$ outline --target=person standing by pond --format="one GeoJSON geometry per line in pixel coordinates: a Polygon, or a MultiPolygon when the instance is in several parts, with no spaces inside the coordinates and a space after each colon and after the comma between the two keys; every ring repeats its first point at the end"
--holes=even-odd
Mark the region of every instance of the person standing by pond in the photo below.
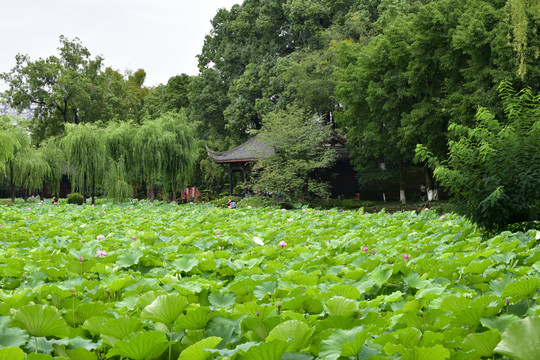
{"type": "Polygon", "coordinates": [[[421,201],[424,201],[426,194],[426,187],[424,183],[423,182],[420,186],[420,197],[421,201]]]}

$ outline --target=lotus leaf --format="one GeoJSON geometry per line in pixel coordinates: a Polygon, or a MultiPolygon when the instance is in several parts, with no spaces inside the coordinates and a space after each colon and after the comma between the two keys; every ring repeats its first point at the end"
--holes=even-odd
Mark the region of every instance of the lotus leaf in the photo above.
{"type": "Polygon", "coordinates": [[[522,320],[517,320],[507,327],[502,336],[502,341],[495,347],[495,352],[517,360],[535,360],[540,358],[540,317],[529,317],[522,320]]]}
{"type": "Polygon", "coordinates": [[[114,347],[107,352],[107,358],[108,358],[118,355],[136,360],[140,360],[153,359],[158,357],[166,350],[169,345],[169,342],[163,333],[156,331],[149,331],[138,333],[127,339],[115,343],[114,347]]]}
{"type": "Polygon", "coordinates": [[[0,360],[25,360],[26,356],[23,350],[17,347],[5,347],[0,349],[0,360]]]}
{"type": "Polygon", "coordinates": [[[69,336],[69,329],[65,321],[61,316],[57,309],[49,306],[41,305],[28,305],[23,307],[22,307],[16,312],[12,322],[14,326],[24,329],[30,334],[35,337],[55,336],[61,338],[69,336]]]}
{"type": "Polygon", "coordinates": [[[186,298],[182,296],[174,294],[170,294],[168,295],[160,295],[149,305],[144,308],[141,314],[141,318],[170,325],[176,321],[182,313],[188,303],[186,298]]]}
{"type": "Polygon", "coordinates": [[[190,346],[183,351],[178,359],[179,360],[205,360],[212,356],[211,352],[207,351],[207,349],[212,349],[216,347],[220,343],[222,339],[218,337],[208,337],[190,346]]]}
{"type": "Polygon", "coordinates": [[[309,343],[309,339],[313,333],[309,326],[303,322],[295,320],[288,320],[274,327],[267,336],[266,341],[279,340],[284,341],[288,343],[287,352],[296,352],[306,347],[309,343]]]}

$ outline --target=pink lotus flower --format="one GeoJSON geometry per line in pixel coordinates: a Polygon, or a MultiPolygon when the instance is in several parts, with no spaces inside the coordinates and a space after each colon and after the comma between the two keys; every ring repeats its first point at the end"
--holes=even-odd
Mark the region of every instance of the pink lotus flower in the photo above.
{"type": "Polygon", "coordinates": [[[302,212],[306,212],[306,209],[302,209],[302,212]]]}
{"type": "Polygon", "coordinates": [[[440,217],[440,220],[444,220],[445,218],[444,214],[443,216],[440,217]]]}
{"type": "Polygon", "coordinates": [[[96,258],[97,257],[105,257],[107,256],[107,252],[103,250],[97,250],[96,258]]]}
{"type": "Polygon", "coordinates": [[[375,250],[372,250],[372,254],[375,255],[375,250]]]}
{"type": "Polygon", "coordinates": [[[410,258],[410,257],[407,253],[403,256],[404,260],[409,260],[410,258]]]}
{"type": "Polygon", "coordinates": [[[220,235],[220,232],[218,231],[217,230],[216,234],[219,238],[220,235]]]}
{"type": "Polygon", "coordinates": [[[283,212],[285,212],[287,210],[283,208],[283,209],[280,210],[283,212]]]}
{"type": "Polygon", "coordinates": [[[280,241],[278,245],[283,248],[287,246],[288,244],[284,241],[280,241]]]}
{"type": "Polygon", "coordinates": [[[273,212],[268,212],[268,215],[271,215],[272,213],[273,212]]]}
{"type": "Polygon", "coordinates": [[[367,253],[368,249],[368,248],[366,245],[363,249],[364,253],[367,253]]]}
{"type": "Polygon", "coordinates": [[[106,236],[99,234],[101,235],[99,235],[96,237],[98,241],[100,241],[104,239],[105,237],[106,236]]]}
{"type": "Polygon", "coordinates": [[[136,237],[134,236],[132,236],[131,240],[134,241],[136,240],[136,237]]]}
{"type": "Polygon", "coordinates": [[[81,264],[83,262],[83,258],[80,256],[79,255],[78,260],[81,264]]]}
{"type": "Polygon", "coordinates": [[[290,218],[286,221],[291,222],[293,221],[293,218],[290,218]]]}

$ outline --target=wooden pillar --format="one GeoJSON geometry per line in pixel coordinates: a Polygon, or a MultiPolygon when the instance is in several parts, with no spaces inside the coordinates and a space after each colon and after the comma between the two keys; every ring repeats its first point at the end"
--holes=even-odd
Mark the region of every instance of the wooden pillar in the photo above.
{"type": "Polygon", "coordinates": [[[232,197],[233,193],[232,176],[232,167],[230,162],[229,165],[229,173],[230,189],[230,194],[232,197]]]}
{"type": "Polygon", "coordinates": [[[246,164],[244,163],[242,167],[243,175],[245,190],[245,196],[247,199],[248,192],[248,188],[246,180],[247,178],[247,173],[246,164]]]}

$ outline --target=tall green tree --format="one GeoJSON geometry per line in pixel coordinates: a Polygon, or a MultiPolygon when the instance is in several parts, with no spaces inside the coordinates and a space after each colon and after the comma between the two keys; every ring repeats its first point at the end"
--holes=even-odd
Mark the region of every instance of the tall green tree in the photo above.
{"type": "Polygon", "coordinates": [[[197,142],[195,138],[195,128],[188,120],[184,110],[179,113],[168,113],[159,118],[163,133],[161,140],[163,144],[164,151],[163,166],[163,177],[164,187],[171,195],[172,202],[176,202],[177,189],[186,186],[193,175],[195,163],[198,153],[198,149],[197,142]]]}
{"type": "Polygon", "coordinates": [[[1,74],[0,78],[8,84],[9,88],[3,94],[10,105],[20,110],[33,107],[35,113],[29,127],[36,144],[51,136],[62,135],[66,124],[93,123],[100,121],[105,123],[113,119],[122,120],[133,119],[139,122],[141,109],[148,90],[143,85],[146,74],[143,69],[127,74],[127,78],[116,71],[109,68],[103,70],[103,60],[100,56],[92,57],[90,51],[76,38],[72,40],[60,35],[59,56],[51,56],[33,61],[26,55],[16,55],[16,66],[9,72],[1,74]]]}
{"type": "Polygon", "coordinates": [[[124,201],[133,195],[133,187],[128,183],[127,178],[127,174],[124,159],[122,158],[118,161],[111,160],[108,164],[108,167],[104,179],[104,192],[106,196],[120,203],[124,201]]]}
{"type": "Polygon", "coordinates": [[[188,94],[191,77],[185,74],[181,74],[170,78],[166,85],[159,85],[151,89],[148,94],[144,99],[144,106],[142,110],[142,113],[145,118],[152,118],[154,119],[168,112],[179,111],[183,108],[188,108],[189,104],[188,94]]]}
{"type": "Polygon", "coordinates": [[[0,176],[5,170],[5,166],[8,161],[12,158],[15,151],[21,146],[19,141],[12,131],[12,127],[9,125],[10,117],[0,117],[0,176]]]}
{"type": "Polygon", "coordinates": [[[98,187],[102,184],[106,162],[106,149],[103,131],[91,124],[68,124],[66,128],[66,135],[62,140],[62,144],[66,155],[68,167],[68,174],[73,187],[78,191],[82,193],[84,200],[88,191],[90,192],[92,204],[95,204],[95,198],[98,187]]]}
{"type": "Polygon", "coordinates": [[[43,158],[48,165],[50,169],[44,181],[44,185],[51,195],[59,196],[62,177],[67,170],[66,165],[66,159],[64,151],[60,146],[59,141],[55,138],[50,138],[40,144],[39,151],[42,154],[43,158]]]}
{"type": "Polygon", "coordinates": [[[137,173],[138,169],[135,158],[134,142],[133,140],[138,130],[138,126],[130,122],[112,122],[104,129],[104,138],[106,145],[106,149],[107,157],[111,159],[111,161],[117,164],[123,163],[123,169],[130,184],[135,187],[139,186],[137,173]]]}
{"type": "Polygon", "coordinates": [[[9,189],[12,201],[15,201],[16,192],[20,189],[24,190],[26,196],[35,191],[42,190],[46,181],[50,179],[51,173],[51,169],[43,151],[32,146],[29,135],[23,125],[24,124],[2,122],[0,131],[5,137],[6,144],[11,146],[9,150],[11,154],[6,160],[4,164],[5,180],[9,189]]]}
{"type": "Polygon", "coordinates": [[[156,195],[158,185],[160,185],[163,177],[164,169],[163,163],[166,156],[162,138],[164,135],[161,125],[158,121],[154,120],[144,122],[137,131],[132,138],[133,144],[133,153],[136,166],[136,171],[138,178],[146,184],[148,197],[152,203],[156,195]]]}
{"type": "Polygon", "coordinates": [[[320,120],[310,116],[298,108],[291,108],[285,111],[281,110],[268,114],[264,119],[264,127],[258,135],[258,139],[274,152],[270,155],[261,154],[260,158],[253,168],[256,175],[256,186],[263,192],[270,191],[277,195],[283,196],[288,200],[299,200],[302,196],[329,197],[329,186],[328,179],[324,179],[322,172],[333,164],[336,158],[335,150],[325,145],[330,143],[331,127],[320,120]]]}

